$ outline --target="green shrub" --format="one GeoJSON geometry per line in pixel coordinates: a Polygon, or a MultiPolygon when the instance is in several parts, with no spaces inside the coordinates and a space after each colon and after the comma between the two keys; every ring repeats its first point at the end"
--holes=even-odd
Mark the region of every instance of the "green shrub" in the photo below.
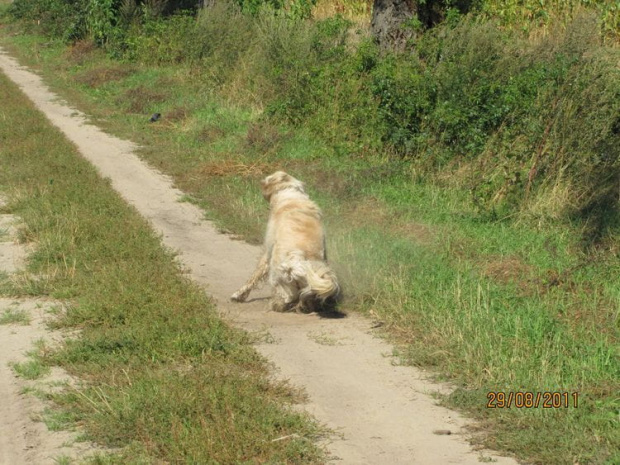
{"type": "Polygon", "coordinates": [[[264,67],[262,71],[266,73],[277,89],[278,94],[270,106],[269,112],[293,124],[298,124],[315,114],[325,96],[323,78],[333,64],[344,56],[344,34],[346,34],[346,23],[337,19],[331,19],[315,24],[310,23],[299,25],[273,17],[266,19],[262,26],[263,39],[265,43],[264,67]]]}
{"type": "Polygon", "coordinates": [[[422,146],[428,143],[432,139],[431,135],[425,132],[424,121],[436,105],[437,95],[437,86],[433,76],[424,70],[422,63],[414,58],[403,60],[398,60],[394,57],[389,57],[381,62],[372,72],[372,92],[378,99],[378,114],[384,125],[383,142],[393,147],[397,153],[406,156],[418,152],[422,146]]]}
{"type": "MultiPolygon", "coordinates": [[[[258,36],[258,19],[245,15],[237,5],[223,1],[200,11],[197,19],[196,44],[206,78],[218,87],[233,79],[235,75],[244,64],[244,56],[253,52],[258,36]]],[[[247,83],[251,85],[251,80],[247,83]]]]}
{"type": "Polygon", "coordinates": [[[313,132],[329,141],[339,152],[356,151],[362,147],[377,147],[380,139],[377,134],[381,131],[377,113],[377,101],[368,82],[368,73],[378,59],[378,49],[369,41],[364,41],[353,50],[348,42],[350,23],[339,16],[308,24],[303,27],[280,27],[268,37],[263,71],[273,87],[272,97],[267,104],[267,114],[279,121],[298,126],[305,125],[313,132]]]}
{"type": "Polygon", "coordinates": [[[122,40],[109,45],[109,48],[114,50],[127,59],[144,63],[163,64],[189,62],[194,62],[200,58],[201,54],[195,18],[189,14],[182,12],[165,18],[159,17],[145,19],[143,23],[130,25],[122,40]]]}
{"type": "Polygon", "coordinates": [[[23,21],[30,26],[36,25],[44,34],[67,41],[71,41],[80,39],[86,36],[88,28],[87,23],[87,13],[89,0],[15,0],[8,11],[12,16],[23,21]]]}
{"type": "Polygon", "coordinates": [[[235,4],[237,4],[243,12],[248,14],[255,15],[259,14],[263,9],[280,10],[284,7],[284,0],[235,0],[235,4]]]}

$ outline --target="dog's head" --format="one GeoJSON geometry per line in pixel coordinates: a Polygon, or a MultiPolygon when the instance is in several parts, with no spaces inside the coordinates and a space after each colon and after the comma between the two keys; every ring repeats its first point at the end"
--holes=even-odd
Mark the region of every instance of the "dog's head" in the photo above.
{"type": "Polygon", "coordinates": [[[305,194],[304,183],[282,171],[278,171],[261,180],[262,194],[268,202],[275,193],[285,189],[294,189],[305,194]]]}

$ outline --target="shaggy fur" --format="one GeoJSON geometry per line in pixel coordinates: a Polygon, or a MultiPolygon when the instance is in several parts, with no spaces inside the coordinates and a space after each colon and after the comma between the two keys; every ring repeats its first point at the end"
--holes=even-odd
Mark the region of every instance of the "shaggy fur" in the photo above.
{"type": "Polygon", "coordinates": [[[263,179],[261,183],[263,196],[270,204],[270,211],[265,240],[265,251],[254,273],[247,283],[231,296],[232,301],[243,302],[257,285],[268,276],[273,290],[271,309],[275,311],[295,310],[305,312],[314,311],[328,299],[334,299],[340,294],[340,288],[335,275],[326,262],[325,235],[321,220],[322,214],[317,205],[310,200],[304,189],[304,184],[286,173],[279,171],[263,179]]]}

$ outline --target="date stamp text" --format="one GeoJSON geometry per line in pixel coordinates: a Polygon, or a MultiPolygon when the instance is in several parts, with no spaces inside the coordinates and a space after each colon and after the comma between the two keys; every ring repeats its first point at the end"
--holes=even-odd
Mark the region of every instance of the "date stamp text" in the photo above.
{"type": "Polygon", "coordinates": [[[492,391],[487,394],[487,408],[543,408],[548,409],[571,408],[578,408],[578,392],[536,392],[510,391],[506,392],[500,391],[492,391]]]}

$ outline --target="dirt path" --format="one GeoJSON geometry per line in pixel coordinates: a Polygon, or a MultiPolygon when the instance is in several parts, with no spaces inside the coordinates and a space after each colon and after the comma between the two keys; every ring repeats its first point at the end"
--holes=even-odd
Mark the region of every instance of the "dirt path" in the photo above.
{"type": "Polygon", "coordinates": [[[473,451],[463,435],[465,420],[455,412],[437,406],[428,393],[444,389],[425,380],[423,372],[410,367],[393,366],[392,347],[372,335],[371,322],[356,316],[339,319],[321,319],[314,315],[282,314],[267,312],[265,300],[260,298],[246,304],[230,304],[227,298],[250,274],[259,254],[259,249],[219,234],[197,207],[180,201],[182,193],[173,187],[171,181],[148,167],[133,154],[134,145],[105,134],[86,122],[83,114],[58,102],[56,96],[49,92],[39,77],[23,69],[0,49],[0,68],[15,82],[55,126],[59,128],[99,170],[102,176],[109,177],[114,188],[161,232],[164,244],[180,252],[180,258],[192,275],[216,300],[224,317],[236,325],[251,331],[269,331],[269,342],[257,344],[257,349],[275,363],[277,375],[305,388],[311,398],[305,408],[340,434],[334,435],[327,445],[335,463],[354,464],[477,464],[482,457],[500,464],[517,464],[514,460],[496,456],[487,451],[473,451]],[[435,435],[436,430],[450,430],[450,435],[435,435]]]}

